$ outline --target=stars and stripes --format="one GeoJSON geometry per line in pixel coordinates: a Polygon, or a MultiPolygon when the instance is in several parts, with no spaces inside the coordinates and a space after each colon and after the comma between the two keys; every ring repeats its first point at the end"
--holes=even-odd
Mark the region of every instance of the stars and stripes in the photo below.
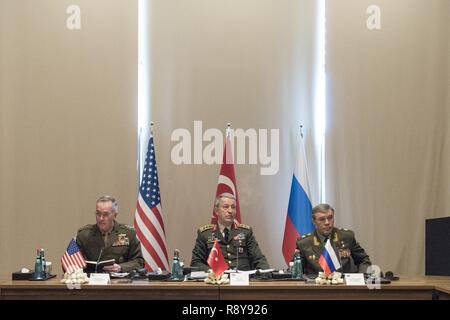
{"type": "Polygon", "coordinates": [[[159,268],[163,270],[169,270],[168,258],[164,225],[162,215],[160,192],[156,164],[153,135],[149,140],[145,162],[143,170],[136,208],[134,223],[138,239],[140,240],[142,253],[145,261],[145,268],[149,271],[155,271],[159,268]]]}
{"type": "MultiPolygon", "coordinates": [[[[236,202],[236,215],[235,219],[241,224],[241,219],[239,203],[238,194],[235,175],[234,166],[234,162],[232,146],[231,141],[231,131],[228,127],[227,131],[223,154],[223,161],[221,166],[217,189],[216,193],[216,197],[224,193],[228,193],[234,195],[236,202]]],[[[211,224],[217,224],[217,216],[213,207],[213,211],[211,219],[211,224]]]]}
{"type": "Polygon", "coordinates": [[[64,272],[71,273],[79,269],[84,269],[86,266],[86,262],[79,248],[76,243],[75,239],[71,239],[67,248],[61,259],[61,264],[64,272]]]}

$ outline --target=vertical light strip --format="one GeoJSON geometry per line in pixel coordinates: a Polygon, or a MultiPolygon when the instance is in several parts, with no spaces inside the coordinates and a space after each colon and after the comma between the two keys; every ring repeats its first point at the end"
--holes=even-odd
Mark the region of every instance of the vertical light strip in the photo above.
{"type": "Polygon", "coordinates": [[[150,42],[149,38],[150,30],[149,15],[150,5],[148,0],[138,0],[138,117],[137,121],[138,125],[137,140],[138,138],[137,149],[137,177],[138,181],[137,186],[139,189],[139,179],[141,175],[142,164],[145,158],[146,146],[149,137],[150,117],[150,109],[151,105],[150,96],[150,42]]]}
{"type": "Polygon", "coordinates": [[[326,202],[325,156],[325,145],[326,123],[326,82],[325,59],[325,43],[326,21],[326,13],[325,0],[319,0],[317,10],[317,28],[316,51],[317,55],[316,74],[316,87],[314,100],[315,116],[315,124],[316,150],[318,150],[319,168],[319,182],[320,186],[319,191],[319,201],[322,203],[326,202]]]}

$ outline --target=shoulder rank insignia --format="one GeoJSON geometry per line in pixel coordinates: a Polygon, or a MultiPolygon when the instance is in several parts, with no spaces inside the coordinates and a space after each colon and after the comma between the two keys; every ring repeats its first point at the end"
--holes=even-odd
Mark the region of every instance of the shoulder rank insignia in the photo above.
{"type": "Polygon", "coordinates": [[[125,229],[134,230],[135,230],[133,226],[129,225],[122,225],[125,229]]]}
{"type": "Polygon", "coordinates": [[[204,232],[205,231],[213,228],[214,226],[213,224],[209,224],[204,226],[203,226],[199,228],[200,232],[204,232]]]}
{"type": "Polygon", "coordinates": [[[251,227],[247,225],[243,224],[238,224],[238,227],[246,229],[249,229],[247,230],[251,229],[251,227]]]}
{"type": "Polygon", "coordinates": [[[311,233],[308,233],[303,235],[299,238],[304,239],[308,237],[311,236],[311,233]]]}

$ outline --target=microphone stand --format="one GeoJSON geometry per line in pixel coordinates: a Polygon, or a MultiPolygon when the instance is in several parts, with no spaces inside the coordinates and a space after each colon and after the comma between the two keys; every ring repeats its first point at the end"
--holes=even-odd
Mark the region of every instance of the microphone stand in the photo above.
{"type": "Polygon", "coordinates": [[[98,264],[102,255],[104,248],[101,248],[99,256],[97,260],[97,262],[95,268],[95,273],[97,273],[97,270],[98,264]]]}
{"type": "Polygon", "coordinates": [[[239,249],[240,247],[237,248],[236,263],[236,274],[238,271],[239,256],[239,249]]]}

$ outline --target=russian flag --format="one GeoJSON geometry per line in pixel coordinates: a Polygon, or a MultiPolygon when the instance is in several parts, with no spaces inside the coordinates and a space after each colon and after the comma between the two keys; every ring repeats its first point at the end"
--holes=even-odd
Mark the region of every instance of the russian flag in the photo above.
{"type": "Polygon", "coordinates": [[[296,241],[299,236],[311,232],[314,228],[312,221],[312,209],[307,169],[306,156],[302,133],[301,138],[301,143],[298,152],[298,161],[293,174],[285,227],[282,249],[284,258],[287,264],[291,261],[296,245],[296,241]]]}
{"type": "Polygon", "coordinates": [[[339,260],[331,244],[329,238],[326,243],[322,254],[319,259],[319,264],[322,268],[326,276],[337,270],[341,267],[339,260]]]}

